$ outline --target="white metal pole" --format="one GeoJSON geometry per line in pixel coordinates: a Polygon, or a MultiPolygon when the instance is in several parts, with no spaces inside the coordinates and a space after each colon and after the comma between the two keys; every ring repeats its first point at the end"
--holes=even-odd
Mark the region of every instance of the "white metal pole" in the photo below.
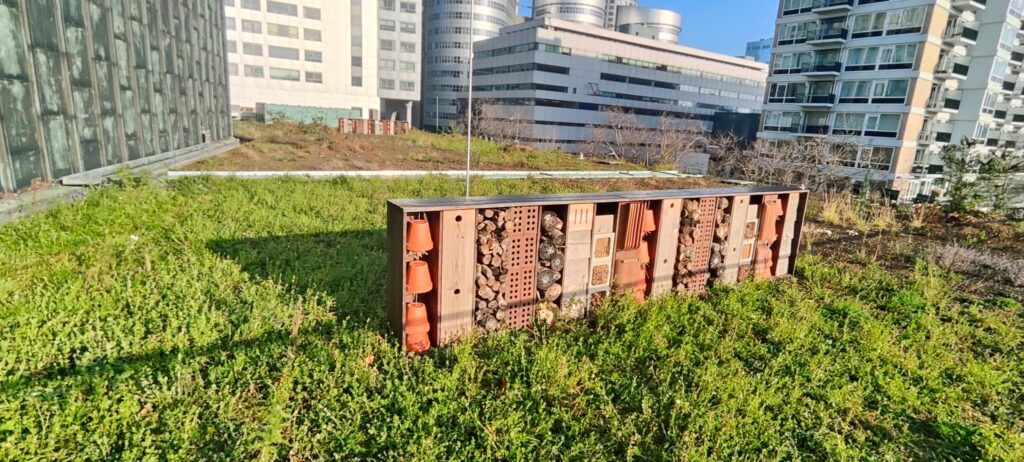
{"type": "Polygon", "coordinates": [[[472,139],[473,96],[473,31],[475,7],[475,0],[470,0],[470,14],[469,39],[468,82],[467,127],[466,175],[465,180],[465,191],[466,197],[470,197],[470,179],[471,161],[472,139]]]}

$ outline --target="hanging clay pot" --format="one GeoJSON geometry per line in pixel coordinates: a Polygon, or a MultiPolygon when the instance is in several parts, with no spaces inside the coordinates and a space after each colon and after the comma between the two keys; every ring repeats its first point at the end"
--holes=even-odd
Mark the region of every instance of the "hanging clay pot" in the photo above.
{"type": "Polygon", "coordinates": [[[643,233],[647,233],[654,232],[657,228],[654,211],[650,209],[645,211],[643,219],[642,228],[643,233]]]}
{"type": "Polygon", "coordinates": [[[427,263],[423,261],[413,261],[409,263],[408,270],[406,291],[412,294],[422,294],[430,292],[433,288],[430,272],[427,263]]]}
{"type": "Polygon", "coordinates": [[[433,243],[428,222],[422,219],[415,219],[410,221],[407,243],[407,250],[411,252],[426,252],[433,249],[433,243]]]}
{"type": "Polygon", "coordinates": [[[430,330],[430,326],[427,316],[426,306],[422,303],[411,303],[407,305],[406,322],[406,347],[408,351],[416,353],[424,352],[432,348],[428,334],[430,330]]]}

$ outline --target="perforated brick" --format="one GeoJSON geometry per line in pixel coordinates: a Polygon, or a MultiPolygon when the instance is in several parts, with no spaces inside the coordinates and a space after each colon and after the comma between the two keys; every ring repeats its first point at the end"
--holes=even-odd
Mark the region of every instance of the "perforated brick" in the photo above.
{"type": "Polygon", "coordinates": [[[684,279],[683,283],[687,290],[694,292],[702,292],[708,283],[714,230],[714,224],[717,200],[713,198],[702,198],[699,202],[699,218],[694,235],[694,240],[692,246],[692,257],[690,261],[690,272],[684,279]]]}
{"type": "Polygon", "coordinates": [[[539,235],[540,207],[516,207],[508,209],[506,219],[510,222],[507,227],[509,248],[505,255],[506,267],[509,271],[504,296],[509,305],[503,325],[510,328],[522,328],[532,325],[535,314],[536,298],[536,269],[539,235]]]}

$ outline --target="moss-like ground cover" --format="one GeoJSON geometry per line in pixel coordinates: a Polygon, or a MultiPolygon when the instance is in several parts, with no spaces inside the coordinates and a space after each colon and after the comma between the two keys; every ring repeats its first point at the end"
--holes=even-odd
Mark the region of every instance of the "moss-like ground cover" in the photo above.
{"type": "MultiPolygon", "coordinates": [[[[241,181],[196,179],[170,185],[130,184],[99,189],[82,202],[0,228],[0,460],[447,460],[922,459],[1024,459],[1024,314],[1017,300],[968,298],[955,290],[957,278],[922,260],[911,272],[894,272],[878,266],[854,269],[820,255],[801,258],[797,277],[777,283],[748,283],[734,289],[717,289],[704,299],[667,297],[644,304],[611,303],[590,320],[466,341],[425,356],[407,357],[387,331],[384,314],[385,200],[394,197],[458,196],[462,183],[450,180],[241,181]]],[[[607,189],[615,184],[502,181],[475,183],[474,192],[481,195],[607,189]]]]}

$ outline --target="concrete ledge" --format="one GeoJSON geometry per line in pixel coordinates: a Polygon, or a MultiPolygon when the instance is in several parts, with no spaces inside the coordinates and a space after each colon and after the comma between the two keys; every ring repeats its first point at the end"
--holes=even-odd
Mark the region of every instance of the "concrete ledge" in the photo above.
{"type": "Polygon", "coordinates": [[[233,138],[215,142],[193,146],[148,157],[68,176],[59,180],[63,186],[96,186],[104,183],[117,172],[124,169],[134,173],[140,173],[152,175],[159,175],[171,169],[228,151],[239,146],[238,140],[233,138]]]}
{"type": "Polygon", "coordinates": [[[8,200],[0,200],[0,225],[22,217],[42,212],[56,205],[75,201],[85,197],[86,189],[77,187],[67,187],[58,185],[36,191],[26,192],[8,200]]]}
{"type": "MultiPolygon", "coordinates": [[[[169,171],[166,176],[170,179],[193,177],[212,177],[250,179],[260,179],[290,177],[301,177],[317,179],[337,178],[341,177],[372,178],[414,177],[436,175],[458,178],[465,178],[466,171],[424,171],[382,170],[380,171],[169,171]]],[[[676,171],[472,171],[471,176],[489,179],[515,179],[538,178],[577,179],[637,179],[660,178],[702,178],[702,175],[683,174],[676,171]]]]}

